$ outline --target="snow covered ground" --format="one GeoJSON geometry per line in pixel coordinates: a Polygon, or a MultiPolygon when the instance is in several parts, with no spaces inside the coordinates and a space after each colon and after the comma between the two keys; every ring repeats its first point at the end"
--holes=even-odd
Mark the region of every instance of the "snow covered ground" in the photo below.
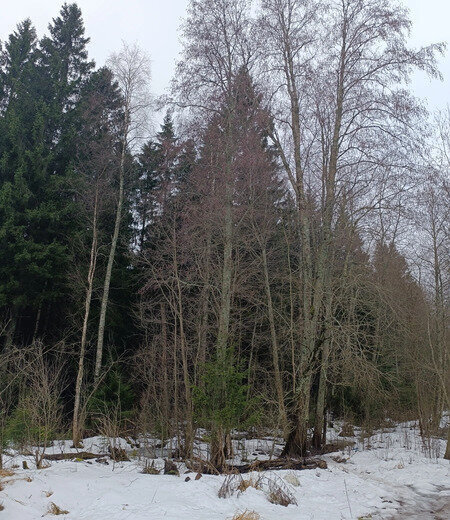
{"type": "MultiPolygon", "coordinates": [[[[266,488],[258,489],[250,487],[227,498],[218,498],[218,492],[226,477],[206,475],[195,481],[195,473],[186,473],[185,465],[180,465],[180,476],[143,474],[142,469],[145,463],[141,452],[121,441],[132,457],[132,461],[106,464],[93,461],[70,460],[54,462],[46,469],[22,469],[22,461],[26,459],[29,468],[33,468],[33,457],[12,453],[6,457],[5,467],[14,471],[13,476],[3,472],[0,489],[1,520],[34,520],[51,517],[50,508],[53,502],[64,512],[58,518],[70,520],[160,520],[221,520],[232,519],[237,512],[254,511],[259,514],[261,520],[292,520],[313,519],[320,520],[372,518],[450,519],[450,462],[442,459],[445,446],[444,441],[437,439],[427,446],[423,446],[414,424],[406,423],[365,438],[355,430],[354,444],[346,447],[341,451],[323,456],[329,466],[325,469],[265,472],[264,477],[268,481],[282,478],[299,505],[280,506],[269,502],[266,488]]],[[[242,458],[265,458],[272,450],[276,455],[278,447],[268,440],[242,440],[238,442],[242,458]]],[[[83,450],[98,453],[105,452],[104,439],[85,439],[83,450]]],[[[72,451],[67,441],[55,444],[47,453],[72,451]]],[[[242,477],[256,480],[261,475],[249,474],[242,477]]],[[[163,467],[162,458],[154,461],[155,467],[163,467]]],[[[337,440],[337,430],[330,432],[337,440]]]]}

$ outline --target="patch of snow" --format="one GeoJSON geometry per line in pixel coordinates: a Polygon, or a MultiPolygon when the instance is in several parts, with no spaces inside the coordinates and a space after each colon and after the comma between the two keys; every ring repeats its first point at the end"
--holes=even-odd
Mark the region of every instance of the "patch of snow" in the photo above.
{"type": "MultiPolygon", "coordinates": [[[[445,509],[450,501],[450,483],[449,462],[442,459],[445,441],[437,439],[431,445],[424,445],[414,423],[405,423],[367,437],[356,429],[352,445],[348,445],[339,452],[324,455],[329,468],[313,470],[265,472],[265,478],[277,477],[282,478],[299,504],[286,507],[270,503],[263,490],[250,488],[227,499],[218,499],[218,492],[226,476],[204,475],[197,481],[194,473],[187,473],[184,464],[179,464],[180,476],[142,474],[142,468],[146,460],[141,451],[124,439],[115,439],[114,444],[135,455],[130,462],[102,464],[92,461],[71,460],[52,462],[50,468],[22,470],[22,460],[27,460],[29,468],[33,468],[33,457],[12,452],[6,461],[6,467],[14,467],[15,475],[2,478],[4,488],[0,495],[4,509],[0,514],[0,520],[37,520],[47,515],[51,502],[69,512],[58,517],[69,520],[184,520],[230,520],[237,511],[253,510],[260,514],[262,520],[347,520],[368,517],[375,519],[412,518],[421,511],[444,511],[442,518],[447,518],[445,509]]],[[[244,435],[234,442],[236,463],[246,458],[267,459],[281,447],[280,439],[246,439],[244,435]]],[[[82,450],[97,453],[106,453],[109,441],[101,436],[84,440],[82,450]]],[[[61,441],[46,449],[47,453],[76,452],[69,441],[61,441]]],[[[205,453],[206,444],[199,439],[197,446],[198,453],[205,453]]],[[[154,467],[162,468],[163,460],[159,458],[154,460],[154,467]]],[[[336,428],[330,435],[331,441],[338,440],[336,428]]],[[[146,441],[140,438],[138,446],[144,446],[146,441]]]]}

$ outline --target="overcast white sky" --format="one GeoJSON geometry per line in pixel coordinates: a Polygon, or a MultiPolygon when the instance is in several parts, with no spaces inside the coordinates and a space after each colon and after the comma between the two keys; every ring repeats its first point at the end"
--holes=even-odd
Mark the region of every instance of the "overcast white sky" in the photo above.
{"type": "MultiPolygon", "coordinates": [[[[120,47],[122,39],[131,43],[136,42],[149,53],[152,60],[152,90],[155,95],[163,94],[169,83],[174,71],[174,66],[180,47],[178,29],[189,0],[77,0],[82,10],[87,34],[91,39],[89,50],[91,57],[101,66],[109,54],[120,47]]],[[[412,36],[412,42],[414,46],[450,40],[450,0],[403,0],[404,4],[410,8],[414,26],[412,36]]],[[[0,40],[5,40],[17,23],[27,17],[31,17],[40,37],[46,32],[48,24],[58,13],[63,0],[0,0],[0,40]]],[[[430,108],[443,107],[450,102],[450,48],[441,62],[441,69],[445,77],[444,82],[432,81],[420,74],[415,75],[413,86],[416,93],[429,101],[430,108]]]]}

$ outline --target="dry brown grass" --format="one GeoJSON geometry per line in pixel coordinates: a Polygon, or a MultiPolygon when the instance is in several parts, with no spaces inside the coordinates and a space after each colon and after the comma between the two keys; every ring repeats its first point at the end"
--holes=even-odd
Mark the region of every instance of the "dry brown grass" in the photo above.
{"type": "Polygon", "coordinates": [[[258,512],[246,510],[242,512],[238,512],[233,516],[232,520],[260,520],[261,516],[257,513],[258,512]]]}
{"type": "Polygon", "coordinates": [[[152,460],[152,463],[150,465],[147,460],[142,470],[142,474],[158,475],[160,474],[160,471],[154,466],[154,462],[152,460]]]}
{"type": "Polygon", "coordinates": [[[261,489],[260,484],[258,479],[256,480],[251,477],[247,479],[242,479],[238,486],[238,491],[242,492],[246,491],[249,487],[252,487],[256,489],[261,489]]]}
{"type": "Polygon", "coordinates": [[[274,504],[279,505],[286,507],[291,504],[298,505],[297,501],[295,497],[290,490],[283,481],[283,480],[278,477],[273,477],[268,479],[268,488],[267,497],[270,502],[274,504]]]}
{"type": "Polygon", "coordinates": [[[51,502],[48,508],[47,514],[56,515],[62,515],[70,513],[68,512],[70,511],[64,510],[58,506],[53,502],[51,502]]]}
{"type": "Polygon", "coordinates": [[[236,493],[236,492],[241,493],[245,491],[250,487],[252,487],[259,490],[262,489],[263,480],[263,476],[254,477],[250,477],[246,479],[243,479],[241,474],[231,473],[226,476],[226,477],[222,485],[219,490],[218,494],[219,498],[228,498],[236,493]]]}
{"type": "Polygon", "coordinates": [[[5,477],[10,477],[14,476],[14,472],[12,470],[4,469],[0,469],[0,492],[4,490],[6,484],[11,481],[11,479],[3,480],[5,477]]]}

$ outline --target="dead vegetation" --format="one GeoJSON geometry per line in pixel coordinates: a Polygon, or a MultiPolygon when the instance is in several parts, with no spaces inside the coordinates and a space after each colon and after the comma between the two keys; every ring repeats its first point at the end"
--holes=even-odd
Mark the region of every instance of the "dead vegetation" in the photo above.
{"type": "Polygon", "coordinates": [[[166,475],[170,475],[179,476],[179,471],[177,466],[176,463],[169,459],[164,460],[164,474],[166,475]]]}
{"type": "Polygon", "coordinates": [[[63,509],[58,506],[53,502],[51,502],[48,508],[47,514],[58,516],[58,515],[62,515],[69,514],[69,511],[63,509]]]}
{"type": "Polygon", "coordinates": [[[246,510],[242,512],[238,512],[233,516],[232,520],[260,520],[261,516],[257,513],[258,512],[246,510]]]}
{"type": "Polygon", "coordinates": [[[332,443],[328,443],[322,448],[321,453],[324,454],[332,453],[340,451],[344,451],[346,448],[354,446],[357,442],[346,439],[335,439],[332,443]]]}
{"type": "Polygon", "coordinates": [[[255,471],[278,470],[285,470],[292,469],[290,470],[321,469],[326,469],[327,467],[326,461],[322,459],[310,458],[297,459],[287,458],[280,458],[276,459],[263,461],[257,459],[251,463],[242,465],[233,466],[230,471],[241,473],[247,473],[255,471]]]}
{"type": "Polygon", "coordinates": [[[3,479],[14,476],[14,472],[11,470],[4,469],[0,469],[0,492],[4,490],[5,484],[9,482],[9,480],[1,480],[3,479]]]}
{"type": "Polygon", "coordinates": [[[218,492],[218,498],[229,498],[237,491],[240,484],[240,479],[238,479],[238,475],[234,474],[227,475],[218,492]]]}
{"type": "Polygon", "coordinates": [[[110,456],[111,459],[115,462],[117,462],[130,461],[130,460],[125,450],[125,449],[115,446],[109,446],[108,449],[110,456]]]}
{"type": "Polygon", "coordinates": [[[286,507],[289,505],[298,505],[296,498],[287,485],[282,479],[276,476],[270,476],[261,474],[256,477],[252,477],[248,479],[243,479],[240,473],[228,474],[219,490],[218,494],[219,498],[228,498],[232,496],[236,493],[240,493],[244,492],[250,487],[263,491],[270,502],[277,505],[281,505],[286,507]]]}
{"type": "Polygon", "coordinates": [[[142,470],[142,474],[158,475],[160,474],[160,470],[157,469],[154,464],[154,462],[153,460],[150,464],[148,460],[147,460],[142,470]]]}
{"type": "Polygon", "coordinates": [[[286,484],[283,480],[276,476],[267,479],[268,491],[267,495],[269,502],[286,507],[289,505],[298,505],[297,501],[295,497],[286,484]]]}
{"type": "Polygon", "coordinates": [[[340,434],[339,432],[339,437],[354,437],[354,435],[355,435],[353,426],[349,423],[344,423],[342,427],[340,434]]]}
{"type": "Polygon", "coordinates": [[[339,455],[331,457],[334,462],[339,463],[346,463],[348,461],[348,457],[343,457],[339,455]]]}
{"type": "Polygon", "coordinates": [[[256,489],[260,489],[261,488],[260,483],[261,477],[255,478],[251,477],[247,479],[242,479],[238,486],[238,491],[242,492],[246,491],[249,487],[252,487],[256,489]]]}
{"type": "Polygon", "coordinates": [[[216,467],[208,461],[202,459],[200,458],[194,457],[185,462],[187,468],[196,473],[205,474],[220,475],[220,473],[216,467]]]}
{"type": "Polygon", "coordinates": [[[96,454],[88,452],[82,451],[83,452],[67,453],[47,454],[42,458],[45,460],[55,461],[66,460],[70,460],[74,459],[85,460],[96,459],[109,456],[109,454],[96,454]]]}

